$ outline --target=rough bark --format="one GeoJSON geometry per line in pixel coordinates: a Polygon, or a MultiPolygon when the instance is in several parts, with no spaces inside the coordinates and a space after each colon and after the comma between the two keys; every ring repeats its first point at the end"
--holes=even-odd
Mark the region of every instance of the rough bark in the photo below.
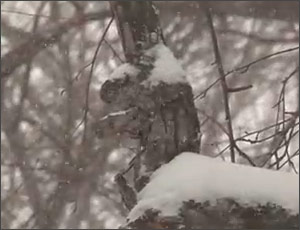
{"type": "Polygon", "coordinates": [[[299,214],[292,214],[281,207],[274,204],[258,205],[255,207],[248,207],[242,206],[235,200],[227,198],[220,199],[214,204],[209,203],[208,201],[203,203],[198,203],[192,200],[188,201],[183,204],[178,216],[169,216],[167,217],[159,216],[159,211],[155,210],[147,210],[143,216],[123,227],[126,228],[136,228],[138,229],[146,227],[156,229],[299,229],[299,214]]]}
{"type": "Polygon", "coordinates": [[[160,43],[163,39],[158,17],[158,11],[154,5],[149,1],[144,2],[134,1],[125,2],[119,1],[111,2],[111,9],[116,17],[117,22],[117,26],[122,43],[122,45],[127,62],[134,63],[138,62],[143,52],[147,49],[152,47],[156,44],[160,43]]]}
{"type": "MultiPolygon", "coordinates": [[[[97,124],[97,132],[100,137],[105,135],[105,129],[115,130],[116,134],[139,140],[139,150],[133,162],[134,187],[137,192],[141,190],[146,184],[151,173],[161,165],[172,160],[175,156],[184,151],[188,151],[199,152],[199,124],[196,111],[193,100],[193,95],[191,86],[187,83],[166,84],[162,82],[158,85],[153,87],[147,87],[142,83],[149,78],[154,65],[155,60],[145,55],[145,51],[164,41],[159,23],[157,12],[152,2],[146,1],[142,2],[111,2],[111,7],[117,21],[117,25],[122,42],[127,62],[139,69],[140,73],[136,76],[130,76],[120,79],[114,79],[106,81],[102,86],[100,93],[101,99],[106,102],[110,112],[125,111],[122,115],[116,116],[108,116],[97,124]]],[[[128,191],[128,187],[121,183],[120,187],[128,191]]],[[[132,207],[132,198],[126,205],[132,207]]],[[[123,181],[119,174],[116,181],[123,181]]]]}

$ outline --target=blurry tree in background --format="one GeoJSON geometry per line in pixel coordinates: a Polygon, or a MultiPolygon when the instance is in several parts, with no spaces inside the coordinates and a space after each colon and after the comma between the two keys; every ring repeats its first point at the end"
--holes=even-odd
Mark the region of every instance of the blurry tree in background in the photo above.
{"type": "MultiPolygon", "coordinates": [[[[107,2],[80,1],[50,2],[15,1],[1,3],[1,207],[1,228],[114,228],[123,223],[127,213],[113,179],[120,169],[125,168],[133,155],[132,150],[114,135],[114,131],[108,127],[103,131],[108,133],[105,139],[97,139],[94,128],[95,121],[107,114],[105,104],[99,97],[99,89],[113,70],[125,60],[118,33],[107,2]],[[115,149],[117,145],[123,150],[115,149]]],[[[160,20],[167,44],[182,63],[193,90],[202,133],[200,153],[230,161],[230,146],[234,146],[236,161],[242,164],[253,164],[257,166],[297,173],[299,168],[299,131],[298,127],[299,119],[298,95],[299,51],[299,3],[290,1],[262,2],[166,2],[160,1],[155,3],[160,11],[160,20]],[[217,66],[216,50],[211,39],[213,26],[218,42],[218,53],[221,58],[227,86],[226,91],[221,86],[222,78],[217,66]],[[225,95],[230,103],[232,133],[228,132],[223,101],[225,95]],[[212,9],[211,24],[203,10],[204,4],[212,9]]]]}

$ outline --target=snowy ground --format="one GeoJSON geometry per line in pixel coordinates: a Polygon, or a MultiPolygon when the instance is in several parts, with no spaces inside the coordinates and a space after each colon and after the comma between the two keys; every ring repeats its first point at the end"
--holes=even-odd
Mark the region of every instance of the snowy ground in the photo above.
{"type": "Polygon", "coordinates": [[[138,203],[129,215],[129,220],[133,221],[143,214],[145,210],[151,208],[156,209],[161,211],[161,215],[166,216],[176,215],[183,201],[193,200],[200,202],[208,200],[213,202],[220,198],[233,198],[241,204],[247,206],[254,206],[258,204],[274,203],[281,206],[294,213],[299,213],[299,181],[298,175],[290,173],[276,171],[225,162],[224,161],[189,152],[184,152],[167,164],[158,169],[153,175],[149,183],[138,195],[138,203]]]}

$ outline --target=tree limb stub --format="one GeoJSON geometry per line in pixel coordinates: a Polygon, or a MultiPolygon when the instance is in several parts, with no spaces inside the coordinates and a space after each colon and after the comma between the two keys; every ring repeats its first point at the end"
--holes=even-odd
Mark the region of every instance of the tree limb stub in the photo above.
{"type": "Polygon", "coordinates": [[[135,58],[139,56],[143,50],[150,48],[162,41],[162,36],[161,29],[159,23],[158,16],[158,12],[150,0],[144,2],[140,1],[117,1],[115,2],[111,2],[111,8],[114,14],[118,20],[117,24],[119,32],[122,42],[122,44],[127,62],[134,63],[136,59],[135,58]]]}

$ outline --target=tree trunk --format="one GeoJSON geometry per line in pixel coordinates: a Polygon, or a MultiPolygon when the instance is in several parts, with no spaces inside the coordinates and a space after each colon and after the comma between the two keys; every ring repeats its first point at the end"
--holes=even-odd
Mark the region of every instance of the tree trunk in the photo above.
{"type": "Polygon", "coordinates": [[[140,57],[145,50],[150,48],[162,41],[162,35],[158,17],[158,12],[154,5],[149,1],[144,2],[134,1],[125,2],[119,1],[111,2],[111,8],[113,12],[116,17],[118,29],[127,62],[138,64],[137,63],[140,57]]]}
{"type": "MultiPolygon", "coordinates": [[[[123,78],[113,79],[106,81],[103,85],[100,92],[101,100],[107,102],[110,112],[127,111],[123,116],[109,116],[98,124],[98,133],[106,127],[116,130],[122,135],[128,135],[130,132],[130,138],[139,140],[140,150],[137,154],[133,162],[134,174],[134,186],[136,191],[140,191],[146,184],[151,173],[164,163],[168,162],[181,152],[186,151],[199,152],[199,124],[196,110],[194,106],[192,88],[187,82],[182,82],[171,84],[160,82],[158,85],[149,87],[144,84],[149,79],[155,64],[155,57],[151,57],[145,52],[158,45],[164,45],[163,38],[158,18],[158,12],[152,2],[148,1],[132,1],[126,2],[121,1],[119,2],[111,2],[111,8],[115,16],[127,63],[135,67],[141,72],[136,76],[127,76],[123,78]]],[[[119,174],[118,181],[123,181],[119,174]]]]}

